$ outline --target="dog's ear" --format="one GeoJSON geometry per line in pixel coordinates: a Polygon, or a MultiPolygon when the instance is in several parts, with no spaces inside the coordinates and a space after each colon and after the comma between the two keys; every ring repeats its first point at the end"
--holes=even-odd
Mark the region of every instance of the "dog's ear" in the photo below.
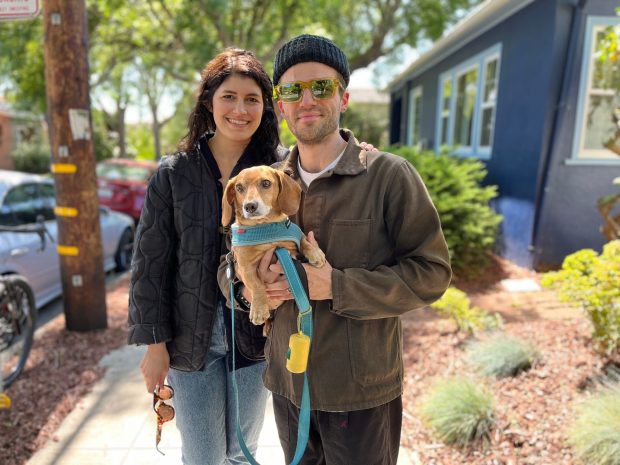
{"type": "Polygon", "coordinates": [[[275,171],[280,181],[280,190],[278,194],[278,205],[281,211],[288,216],[294,215],[298,210],[301,197],[301,189],[300,185],[284,172],[279,170],[275,171]]]}
{"type": "Polygon", "coordinates": [[[232,220],[234,197],[235,199],[235,193],[234,189],[235,187],[236,177],[229,180],[224,191],[222,201],[222,222],[221,220],[223,226],[229,226],[232,220]]]}

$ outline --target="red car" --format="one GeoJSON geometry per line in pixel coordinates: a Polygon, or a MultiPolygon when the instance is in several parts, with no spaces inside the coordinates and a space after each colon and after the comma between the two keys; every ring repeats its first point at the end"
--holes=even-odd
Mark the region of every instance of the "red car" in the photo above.
{"type": "Polygon", "coordinates": [[[139,218],[144,201],[149,178],[158,169],[158,163],[151,161],[143,161],[124,159],[108,159],[97,164],[96,170],[98,185],[99,202],[113,210],[125,213],[133,217],[136,222],[139,218]]]}

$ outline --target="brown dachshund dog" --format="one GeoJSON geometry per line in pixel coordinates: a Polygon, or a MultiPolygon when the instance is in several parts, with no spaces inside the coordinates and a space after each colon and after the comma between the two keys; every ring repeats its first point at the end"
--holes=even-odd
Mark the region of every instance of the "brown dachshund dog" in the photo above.
{"type": "MultiPolygon", "coordinates": [[[[224,192],[222,204],[222,224],[227,227],[232,220],[233,206],[235,213],[235,224],[241,226],[254,226],[260,224],[280,222],[298,211],[301,195],[301,187],[284,172],[265,166],[258,166],[242,170],[236,177],[229,180],[224,192]]],[[[235,257],[237,274],[252,294],[252,301],[250,313],[250,320],[257,325],[263,324],[269,316],[268,298],[263,281],[258,275],[257,265],[266,252],[273,247],[283,247],[289,250],[294,257],[298,254],[295,241],[277,241],[272,243],[256,245],[233,246],[232,250],[235,257]]],[[[320,267],[325,264],[325,255],[318,247],[310,243],[304,234],[301,240],[301,252],[313,266],[320,267]]]]}

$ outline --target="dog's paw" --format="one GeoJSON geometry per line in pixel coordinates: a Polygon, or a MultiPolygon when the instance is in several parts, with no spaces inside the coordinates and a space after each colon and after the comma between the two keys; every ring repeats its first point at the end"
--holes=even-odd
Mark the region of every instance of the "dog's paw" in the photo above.
{"type": "Polygon", "coordinates": [[[267,320],[269,316],[269,307],[262,307],[256,306],[252,304],[250,309],[250,313],[249,317],[251,322],[255,325],[260,325],[264,324],[267,320]]]}
{"type": "Polygon", "coordinates": [[[316,267],[320,268],[325,264],[326,260],[325,254],[323,252],[320,248],[316,247],[308,250],[306,256],[310,264],[316,267]]]}

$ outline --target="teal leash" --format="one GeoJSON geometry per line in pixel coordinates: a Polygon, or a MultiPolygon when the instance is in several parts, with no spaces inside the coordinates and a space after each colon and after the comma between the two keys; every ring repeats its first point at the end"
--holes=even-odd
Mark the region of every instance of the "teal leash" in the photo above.
{"type": "MultiPolygon", "coordinates": [[[[311,340],[313,331],[312,316],[312,308],[289,252],[283,248],[277,248],[276,254],[283,268],[299,311],[298,324],[300,332],[308,336],[311,340]]],[[[253,456],[245,443],[240,426],[240,419],[238,387],[235,372],[236,365],[234,320],[235,310],[234,285],[232,281],[234,274],[231,262],[227,271],[231,280],[230,289],[230,297],[232,313],[232,334],[233,374],[232,379],[236,405],[236,435],[241,449],[251,465],[260,465],[253,456]]],[[[290,465],[297,465],[301,459],[305,451],[309,437],[310,417],[310,398],[307,371],[304,371],[304,380],[298,425],[298,433],[296,451],[290,465]]],[[[233,224],[232,235],[233,245],[248,245],[256,243],[257,239],[263,243],[273,241],[273,237],[268,237],[256,228],[248,236],[247,242],[239,241],[238,230],[233,224]]],[[[284,223],[287,230],[293,226],[297,229],[292,233],[301,236],[301,230],[293,223],[288,220],[284,223]]],[[[292,240],[290,231],[285,239],[292,240]]],[[[245,233],[251,228],[245,228],[241,234],[245,233]]],[[[286,358],[291,358],[290,348],[286,358]]]]}

